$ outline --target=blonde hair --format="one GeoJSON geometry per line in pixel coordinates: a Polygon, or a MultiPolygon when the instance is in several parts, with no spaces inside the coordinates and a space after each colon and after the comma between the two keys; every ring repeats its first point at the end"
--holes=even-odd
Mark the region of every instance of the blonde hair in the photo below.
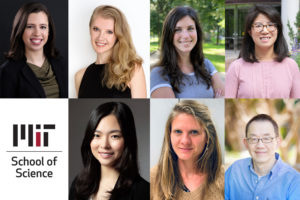
{"type": "Polygon", "coordinates": [[[99,6],[94,10],[89,23],[90,29],[92,24],[95,17],[100,16],[104,18],[109,18],[114,20],[114,31],[117,39],[113,49],[111,57],[106,67],[104,77],[102,81],[102,85],[106,85],[108,88],[112,88],[114,86],[119,90],[124,91],[129,83],[132,77],[135,67],[140,67],[143,61],[137,54],[131,38],[130,29],[126,19],[123,13],[118,9],[112,6],[103,5],[105,6],[99,6]]]}
{"type": "Polygon", "coordinates": [[[183,185],[178,168],[177,160],[177,156],[172,147],[171,142],[170,135],[172,127],[171,126],[174,119],[178,114],[186,113],[194,116],[195,118],[204,129],[205,133],[207,137],[207,143],[205,148],[198,158],[197,163],[197,168],[199,172],[207,174],[206,188],[215,181],[220,172],[222,163],[221,158],[221,152],[216,131],[213,123],[208,109],[205,105],[201,104],[196,101],[192,100],[184,100],[176,104],[173,109],[168,118],[165,128],[165,132],[163,144],[161,153],[158,165],[156,177],[154,182],[157,183],[153,188],[154,191],[151,191],[151,196],[155,199],[164,199],[168,200],[176,198],[176,187],[183,187],[183,185]]]}

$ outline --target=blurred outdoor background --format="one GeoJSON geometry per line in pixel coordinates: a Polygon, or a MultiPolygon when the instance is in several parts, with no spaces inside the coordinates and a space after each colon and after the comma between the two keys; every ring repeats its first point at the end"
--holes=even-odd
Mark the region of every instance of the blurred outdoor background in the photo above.
{"type": "Polygon", "coordinates": [[[254,116],[258,114],[268,114],[276,121],[279,127],[279,132],[282,142],[277,152],[279,153],[283,161],[287,163],[299,171],[300,171],[300,99],[295,100],[291,99],[279,99],[275,100],[263,99],[226,99],[225,102],[225,166],[226,170],[234,161],[250,156],[244,146],[243,139],[245,136],[245,127],[247,122],[254,116]]]}
{"type": "Polygon", "coordinates": [[[150,43],[151,60],[150,61],[152,66],[158,61],[159,55],[159,46],[160,38],[162,30],[163,23],[168,12],[174,7],[179,6],[187,5],[193,8],[197,11],[201,26],[203,31],[204,41],[204,51],[205,57],[209,59],[212,62],[219,72],[225,72],[225,41],[224,37],[225,29],[225,13],[224,0],[151,0],[150,3],[151,16],[150,33],[151,36],[150,43]]]}

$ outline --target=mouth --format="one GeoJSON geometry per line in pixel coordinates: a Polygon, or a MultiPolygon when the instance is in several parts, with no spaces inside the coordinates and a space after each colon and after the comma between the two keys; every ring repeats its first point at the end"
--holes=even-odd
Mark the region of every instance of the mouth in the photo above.
{"type": "Polygon", "coordinates": [[[95,42],[96,46],[101,47],[105,46],[107,43],[103,42],[95,42]]]}
{"type": "Polygon", "coordinates": [[[35,38],[31,38],[30,40],[33,45],[40,45],[42,43],[43,39],[35,38]]]}
{"type": "Polygon", "coordinates": [[[267,152],[261,151],[256,151],[255,154],[260,155],[261,154],[265,154],[267,152]]]}
{"type": "Polygon", "coordinates": [[[115,154],[112,152],[98,152],[101,157],[105,159],[110,158],[115,154]]]}
{"type": "Polygon", "coordinates": [[[260,37],[260,40],[263,42],[267,42],[272,38],[268,36],[262,36],[264,37],[260,37]]]}
{"type": "Polygon", "coordinates": [[[189,152],[193,150],[193,148],[187,147],[178,147],[180,151],[181,150],[183,152],[189,152]]]}

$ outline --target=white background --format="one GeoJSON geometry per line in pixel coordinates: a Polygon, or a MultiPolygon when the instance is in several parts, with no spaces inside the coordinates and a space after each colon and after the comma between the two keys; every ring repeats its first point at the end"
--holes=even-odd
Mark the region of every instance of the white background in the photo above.
{"type": "MultiPolygon", "coordinates": [[[[169,115],[172,109],[176,103],[180,101],[180,99],[151,99],[150,104],[150,156],[150,169],[157,164],[159,159],[162,147],[163,140],[166,122],[169,115]]],[[[205,104],[208,108],[211,114],[211,117],[215,126],[217,132],[222,154],[223,162],[224,160],[224,103],[224,99],[193,99],[200,103],[205,104]]]]}
{"type": "Polygon", "coordinates": [[[72,98],[76,97],[74,78],[75,73],[80,69],[88,66],[92,63],[96,61],[96,54],[91,46],[89,30],[89,21],[93,11],[97,6],[104,5],[111,5],[117,7],[125,16],[129,24],[134,45],[139,56],[141,56],[144,61],[143,66],[146,78],[147,90],[147,96],[149,96],[150,72],[150,4],[150,0],[77,0],[69,1],[69,97],[72,98]]]}
{"type": "Polygon", "coordinates": [[[6,199],[15,200],[19,199],[34,200],[49,200],[68,199],[68,99],[7,99],[0,99],[0,120],[1,124],[0,129],[0,175],[1,195],[2,199],[6,199]],[[14,147],[12,143],[13,139],[13,124],[56,124],[55,130],[49,130],[49,147],[25,147],[24,142],[19,140],[20,148],[14,147]],[[19,159],[24,157],[34,159],[44,157],[44,167],[21,166],[23,170],[32,169],[30,170],[49,171],[53,171],[53,178],[16,178],[16,170],[17,166],[12,166],[11,157],[18,156],[19,159]],[[63,151],[60,153],[45,153],[41,152],[29,153],[25,152],[19,153],[6,152],[11,150],[15,151],[20,150],[32,150],[63,151]],[[46,164],[47,159],[51,159],[55,156],[59,157],[56,166],[50,167],[46,164]]]}

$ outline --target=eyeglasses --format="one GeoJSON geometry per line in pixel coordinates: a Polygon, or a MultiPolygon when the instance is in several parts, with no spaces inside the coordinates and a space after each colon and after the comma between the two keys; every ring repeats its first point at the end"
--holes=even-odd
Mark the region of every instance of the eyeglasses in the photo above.
{"type": "Polygon", "coordinates": [[[256,23],[252,25],[252,26],[256,32],[262,32],[265,26],[266,28],[269,32],[275,32],[273,31],[277,30],[277,24],[275,23],[269,22],[271,23],[266,23],[268,24],[264,25],[261,23],[256,23]]]}
{"type": "Polygon", "coordinates": [[[252,137],[250,138],[246,138],[249,144],[257,144],[261,139],[262,143],[270,143],[277,137],[268,137],[258,138],[252,137]]]}

